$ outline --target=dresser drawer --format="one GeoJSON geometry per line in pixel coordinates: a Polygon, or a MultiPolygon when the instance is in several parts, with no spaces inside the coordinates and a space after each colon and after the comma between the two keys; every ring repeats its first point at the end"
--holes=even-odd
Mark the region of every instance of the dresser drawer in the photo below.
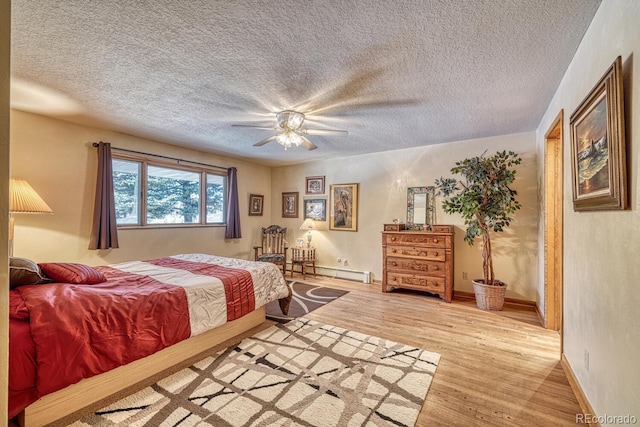
{"type": "Polygon", "coordinates": [[[386,253],[387,257],[399,257],[416,258],[424,260],[439,261],[445,261],[446,253],[445,249],[441,248],[434,248],[410,246],[387,246],[386,253]]]}
{"type": "Polygon", "coordinates": [[[384,224],[384,231],[401,231],[405,229],[405,224],[384,224]]]}
{"type": "Polygon", "coordinates": [[[453,226],[451,225],[432,225],[431,231],[435,233],[453,233],[453,226]]]}
{"type": "Polygon", "coordinates": [[[386,280],[387,286],[395,286],[403,288],[422,290],[437,293],[445,292],[445,278],[443,277],[422,276],[410,274],[387,272],[386,280]]]}
{"type": "Polygon", "coordinates": [[[415,272],[437,276],[445,276],[445,268],[446,264],[442,262],[436,262],[417,259],[394,257],[388,256],[386,263],[387,271],[392,272],[415,272]]]}
{"type": "Polygon", "coordinates": [[[390,245],[422,245],[430,247],[451,247],[451,241],[450,236],[442,235],[436,235],[425,233],[426,234],[410,233],[412,234],[399,232],[397,233],[384,234],[383,244],[390,245]]]}

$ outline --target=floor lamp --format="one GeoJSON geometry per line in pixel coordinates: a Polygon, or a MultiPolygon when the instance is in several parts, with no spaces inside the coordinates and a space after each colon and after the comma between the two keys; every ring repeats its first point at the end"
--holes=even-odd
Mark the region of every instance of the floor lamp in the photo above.
{"type": "Polygon", "coordinates": [[[13,256],[14,222],[13,213],[54,213],[51,209],[31,186],[26,180],[12,178],[10,181],[10,206],[9,204],[10,217],[9,240],[10,240],[9,255],[13,256]]]}

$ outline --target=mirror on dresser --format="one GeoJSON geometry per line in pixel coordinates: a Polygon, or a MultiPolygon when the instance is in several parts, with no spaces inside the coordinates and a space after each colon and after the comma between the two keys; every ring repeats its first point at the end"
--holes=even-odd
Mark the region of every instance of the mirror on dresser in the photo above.
{"type": "Polygon", "coordinates": [[[425,187],[409,187],[407,191],[407,215],[406,228],[410,230],[430,230],[435,221],[435,211],[434,207],[435,187],[431,186],[425,187]]]}

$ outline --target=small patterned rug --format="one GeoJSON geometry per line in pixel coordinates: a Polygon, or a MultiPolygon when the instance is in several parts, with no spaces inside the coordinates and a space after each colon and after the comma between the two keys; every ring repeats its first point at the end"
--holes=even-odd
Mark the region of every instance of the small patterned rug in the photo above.
{"type": "Polygon", "coordinates": [[[440,359],[439,354],[318,322],[302,318],[284,324],[277,324],[244,340],[236,346],[226,349],[76,422],[71,426],[187,426],[220,427],[261,426],[414,426],[440,359]]]}
{"type": "Polygon", "coordinates": [[[278,303],[278,301],[272,301],[266,305],[266,318],[282,323],[285,323],[296,318],[302,317],[306,314],[344,295],[349,291],[340,290],[322,286],[318,286],[296,281],[291,281],[287,283],[292,287],[293,297],[287,315],[283,315],[278,303]]]}

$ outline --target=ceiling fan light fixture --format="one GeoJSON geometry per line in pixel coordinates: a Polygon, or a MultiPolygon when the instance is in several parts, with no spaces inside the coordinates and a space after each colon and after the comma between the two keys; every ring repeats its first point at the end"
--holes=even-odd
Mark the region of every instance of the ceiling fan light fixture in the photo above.
{"type": "Polygon", "coordinates": [[[300,128],[304,122],[305,116],[304,114],[295,111],[289,110],[285,110],[277,113],[276,117],[277,123],[279,127],[285,130],[296,130],[300,128]]]}
{"type": "Polygon", "coordinates": [[[300,146],[302,142],[302,138],[294,131],[290,130],[286,130],[286,131],[276,136],[276,141],[283,146],[284,146],[285,150],[293,146],[300,146]]]}
{"type": "Polygon", "coordinates": [[[348,135],[347,131],[332,129],[310,129],[302,128],[305,118],[305,114],[291,110],[284,110],[276,113],[277,127],[273,128],[262,126],[258,126],[242,124],[232,124],[232,126],[253,128],[276,131],[280,132],[258,142],[253,146],[262,146],[274,140],[284,147],[285,151],[292,146],[302,146],[308,150],[314,150],[318,148],[314,143],[307,139],[306,135],[318,135],[335,134],[348,135]]]}

